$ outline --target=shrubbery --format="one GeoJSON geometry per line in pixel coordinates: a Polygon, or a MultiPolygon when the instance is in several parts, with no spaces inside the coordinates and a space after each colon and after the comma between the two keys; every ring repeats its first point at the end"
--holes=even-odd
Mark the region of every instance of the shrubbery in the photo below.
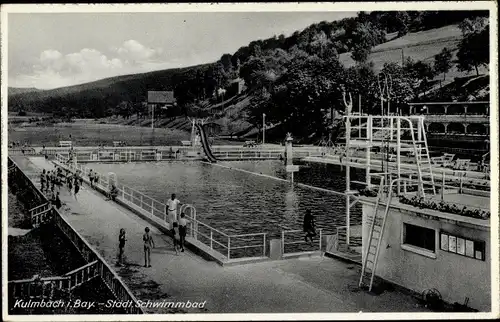
{"type": "Polygon", "coordinates": [[[411,198],[404,196],[400,196],[399,201],[404,204],[410,205],[422,209],[430,209],[442,212],[450,213],[468,217],[476,218],[481,219],[489,219],[491,215],[489,211],[486,211],[478,209],[468,209],[465,205],[462,209],[455,204],[449,203],[442,201],[438,202],[431,200],[426,200],[422,197],[415,196],[411,198]]]}

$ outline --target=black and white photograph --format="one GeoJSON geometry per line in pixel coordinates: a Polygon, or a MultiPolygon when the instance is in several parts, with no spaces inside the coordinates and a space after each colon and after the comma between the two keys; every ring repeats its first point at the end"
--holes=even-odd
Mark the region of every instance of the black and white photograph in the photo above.
{"type": "Polygon", "coordinates": [[[119,4],[7,4],[1,6],[2,166],[2,314],[5,321],[190,320],[440,319],[461,318],[499,318],[498,118],[498,10],[496,2],[464,2],[119,4]]]}

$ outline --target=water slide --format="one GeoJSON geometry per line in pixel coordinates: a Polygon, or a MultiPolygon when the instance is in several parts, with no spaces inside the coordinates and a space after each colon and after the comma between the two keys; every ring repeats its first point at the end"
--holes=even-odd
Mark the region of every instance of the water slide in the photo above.
{"type": "Polygon", "coordinates": [[[212,152],[208,142],[208,138],[205,131],[204,130],[203,126],[199,124],[196,124],[197,129],[200,134],[202,146],[205,154],[209,162],[214,163],[217,161],[212,152]]]}

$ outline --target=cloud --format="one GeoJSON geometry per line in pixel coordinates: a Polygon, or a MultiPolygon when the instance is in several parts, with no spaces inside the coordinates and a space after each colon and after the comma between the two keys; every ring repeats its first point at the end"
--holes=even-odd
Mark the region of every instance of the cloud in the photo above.
{"type": "Polygon", "coordinates": [[[39,58],[33,65],[31,73],[24,73],[13,76],[9,82],[10,86],[19,87],[35,87],[43,89],[74,85],[114,76],[132,73],[137,73],[166,68],[174,67],[172,62],[161,61],[160,59],[162,52],[161,48],[153,49],[145,46],[135,40],[127,40],[119,47],[112,50],[116,57],[109,57],[96,49],[88,48],[84,48],[77,52],[71,53],[64,55],[57,50],[51,49],[42,51],[39,58]]]}
{"type": "Polygon", "coordinates": [[[150,61],[155,60],[160,57],[163,52],[161,48],[155,49],[147,47],[135,40],[126,40],[120,47],[116,49],[116,53],[127,63],[133,65],[144,63],[150,61]]]}

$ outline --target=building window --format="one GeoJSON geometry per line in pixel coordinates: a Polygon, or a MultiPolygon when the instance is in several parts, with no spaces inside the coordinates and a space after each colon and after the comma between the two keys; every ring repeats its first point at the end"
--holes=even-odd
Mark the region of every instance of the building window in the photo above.
{"type": "Polygon", "coordinates": [[[435,247],[436,243],[435,238],[435,230],[419,226],[404,223],[404,234],[403,243],[406,244],[424,249],[430,251],[434,253],[435,251],[435,247]]]}

